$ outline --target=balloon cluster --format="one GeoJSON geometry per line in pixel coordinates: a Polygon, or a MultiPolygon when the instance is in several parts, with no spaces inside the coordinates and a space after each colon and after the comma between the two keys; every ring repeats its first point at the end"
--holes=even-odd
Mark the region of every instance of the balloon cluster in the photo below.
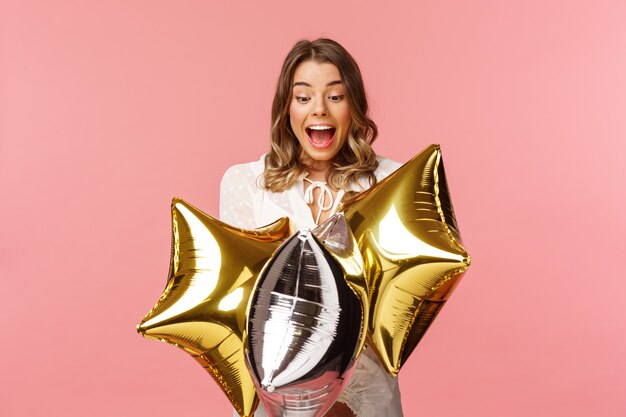
{"type": "Polygon", "coordinates": [[[176,345],[190,354],[211,374],[241,416],[252,416],[260,399],[270,416],[322,416],[331,407],[347,384],[367,339],[389,375],[396,376],[469,266],[470,258],[461,241],[446,182],[439,145],[431,145],[384,180],[341,206],[338,213],[314,230],[295,230],[286,217],[256,230],[242,230],[221,222],[178,198],[172,201],[172,251],[169,276],[165,290],[155,306],[137,326],[142,335],[176,345]]]}

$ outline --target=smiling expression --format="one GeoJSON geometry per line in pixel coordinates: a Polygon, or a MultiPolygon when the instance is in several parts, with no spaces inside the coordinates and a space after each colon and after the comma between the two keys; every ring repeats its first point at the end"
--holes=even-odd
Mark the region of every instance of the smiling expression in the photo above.
{"type": "Polygon", "coordinates": [[[350,126],[351,118],[350,106],[346,96],[346,90],[337,67],[330,63],[320,63],[310,60],[300,63],[294,73],[293,91],[289,109],[289,120],[293,131],[304,151],[307,155],[316,161],[330,161],[340,150],[346,141],[350,126]]]}

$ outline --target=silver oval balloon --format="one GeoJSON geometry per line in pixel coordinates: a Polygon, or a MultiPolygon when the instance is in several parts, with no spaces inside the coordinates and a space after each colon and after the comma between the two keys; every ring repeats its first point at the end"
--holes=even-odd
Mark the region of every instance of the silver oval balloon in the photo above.
{"type": "Polygon", "coordinates": [[[309,230],[301,230],[279,247],[261,275],[250,304],[247,327],[246,356],[257,391],[268,414],[274,417],[282,416],[315,417],[322,416],[333,404],[349,380],[356,363],[356,358],[362,345],[363,313],[360,300],[346,282],[341,266],[309,230]]]}

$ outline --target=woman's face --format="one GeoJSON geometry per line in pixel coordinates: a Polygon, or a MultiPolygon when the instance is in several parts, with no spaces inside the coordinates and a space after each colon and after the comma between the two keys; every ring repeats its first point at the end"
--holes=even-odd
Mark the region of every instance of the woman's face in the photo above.
{"type": "Polygon", "coordinates": [[[292,95],[289,110],[289,118],[292,129],[303,149],[308,156],[317,161],[329,161],[337,154],[346,141],[351,121],[351,113],[349,103],[346,97],[346,90],[341,80],[340,72],[334,64],[317,62],[311,60],[300,63],[296,68],[292,88],[292,95]]]}

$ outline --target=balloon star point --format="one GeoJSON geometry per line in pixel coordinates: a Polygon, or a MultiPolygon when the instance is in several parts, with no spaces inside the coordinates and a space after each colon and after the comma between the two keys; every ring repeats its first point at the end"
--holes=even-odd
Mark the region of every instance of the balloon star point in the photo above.
{"type": "Polygon", "coordinates": [[[246,312],[251,293],[260,272],[275,250],[293,232],[291,224],[287,218],[283,218],[265,227],[251,231],[236,228],[228,225],[206,214],[178,197],[172,200],[172,251],[169,276],[165,290],[156,304],[136,328],[144,336],[169,343],[181,348],[193,356],[211,375],[220,386],[240,415],[251,416],[259,403],[253,383],[246,368],[243,347],[243,335],[246,319],[246,312]]]}

